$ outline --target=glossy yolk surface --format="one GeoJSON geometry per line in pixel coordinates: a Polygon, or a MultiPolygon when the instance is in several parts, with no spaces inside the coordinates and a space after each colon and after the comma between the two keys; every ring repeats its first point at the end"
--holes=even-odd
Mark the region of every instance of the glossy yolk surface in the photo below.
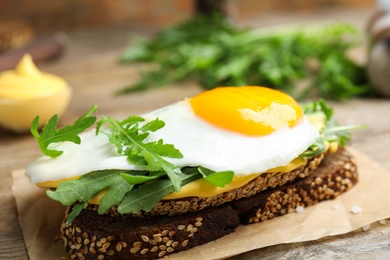
{"type": "Polygon", "coordinates": [[[243,87],[231,87],[218,88],[204,92],[190,99],[190,103],[195,114],[204,120],[216,126],[232,131],[251,136],[259,136],[266,135],[286,126],[292,127],[303,114],[303,110],[295,100],[290,96],[279,91],[263,87],[256,87],[247,86],[243,87]]]}

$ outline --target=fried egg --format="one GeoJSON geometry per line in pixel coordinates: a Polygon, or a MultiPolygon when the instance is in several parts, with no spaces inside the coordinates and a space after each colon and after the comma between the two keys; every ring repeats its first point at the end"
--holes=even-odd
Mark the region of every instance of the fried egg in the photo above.
{"type": "MultiPolygon", "coordinates": [[[[146,141],[156,141],[162,139],[164,143],[173,144],[184,155],[181,159],[165,158],[178,167],[193,166],[202,166],[214,171],[233,171],[236,176],[242,176],[261,173],[273,168],[286,165],[306,150],[319,136],[318,130],[308,121],[299,105],[293,98],[279,91],[261,87],[223,87],[204,92],[196,96],[142,115],[146,123],[157,118],[165,122],[165,126],[157,131],[150,134],[146,141]]],[[[79,145],[69,142],[59,143],[56,149],[64,151],[62,155],[56,158],[52,158],[45,156],[39,158],[29,165],[26,172],[32,183],[40,183],[77,177],[95,170],[112,169],[134,170],[141,169],[137,166],[128,163],[125,156],[118,155],[115,146],[109,142],[107,136],[100,132],[97,136],[94,130],[80,134],[81,141],[79,145]]]]}

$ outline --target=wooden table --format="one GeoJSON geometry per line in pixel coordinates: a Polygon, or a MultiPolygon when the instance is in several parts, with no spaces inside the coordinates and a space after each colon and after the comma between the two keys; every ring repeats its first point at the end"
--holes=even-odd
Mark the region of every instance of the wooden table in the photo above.
{"type": "MultiPolygon", "coordinates": [[[[157,108],[194,95],[201,91],[200,87],[194,82],[168,87],[146,92],[114,97],[113,92],[136,80],[138,76],[138,68],[134,66],[124,66],[117,63],[117,57],[127,44],[130,35],[128,29],[108,29],[92,30],[68,33],[69,39],[68,50],[60,60],[38,65],[42,70],[60,75],[68,81],[73,89],[73,97],[69,108],[60,121],[61,126],[68,125],[85,112],[94,104],[98,104],[98,113],[120,117],[131,114],[136,114],[157,108]]],[[[234,259],[257,259],[261,257],[267,259],[296,259],[321,258],[326,259],[338,257],[345,258],[371,259],[390,256],[390,224],[384,225],[372,225],[369,232],[356,232],[336,237],[326,238],[316,241],[274,246],[258,250],[234,257],[234,259]]],[[[18,221],[18,217],[14,198],[11,191],[12,179],[11,174],[12,170],[24,168],[41,153],[35,141],[29,134],[15,134],[0,129],[0,199],[1,203],[0,218],[0,259],[27,259],[22,233],[18,221]]],[[[337,119],[343,124],[369,124],[368,128],[355,132],[351,146],[369,155],[390,172],[390,99],[355,99],[344,103],[334,103],[337,119]]],[[[360,21],[361,12],[354,15],[356,21],[360,21]]]]}

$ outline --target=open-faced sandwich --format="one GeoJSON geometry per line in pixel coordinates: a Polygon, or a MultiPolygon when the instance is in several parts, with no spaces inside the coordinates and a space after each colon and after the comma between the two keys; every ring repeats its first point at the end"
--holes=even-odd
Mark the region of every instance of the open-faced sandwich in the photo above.
{"type": "Polygon", "coordinates": [[[249,224],[271,219],[317,203],[323,200],[333,199],[353,187],[358,178],[356,165],[351,155],[343,148],[352,128],[338,126],[332,118],[332,111],[322,100],[301,106],[291,97],[278,91],[262,87],[247,86],[243,87],[223,87],[204,92],[196,96],[149,113],[120,120],[104,116],[97,120],[94,108],[71,125],[57,131],[58,116],[53,116],[39,134],[38,128],[39,116],[34,120],[31,129],[44,155],[33,162],[26,170],[26,174],[34,184],[47,189],[47,196],[68,206],[61,229],[61,235],[65,247],[71,257],[81,259],[148,259],[159,258],[215,240],[232,232],[241,224],[249,224]]]}

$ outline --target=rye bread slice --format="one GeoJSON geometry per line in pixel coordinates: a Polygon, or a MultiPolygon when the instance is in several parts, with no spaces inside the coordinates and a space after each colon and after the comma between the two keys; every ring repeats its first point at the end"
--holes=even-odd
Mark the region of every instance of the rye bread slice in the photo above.
{"type": "MultiPolygon", "coordinates": [[[[289,213],[294,212],[297,206],[307,207],[324,200],[333,199],[353,187],[358,179],[356,164],[351,155],[345,149],[339,149],[336,153],[328,154],[320,165],[310,176],[276,188],[264,191],[250,197],[227,203],[220,206],[207,208],[203,210],[176,216],[159,216],[147,218],[132,217],[131,215],[98,215],[96,210],[90,209],[84,209],[68,227],[64,222],[61,226],[61,235],[66,249],[71,257],[81,259],[149,259],[160,258],[173,253],[188,249],[215,240],[232,232],[241,224],[248,224],[263,221],[289,213]]],[[[65,214],[69,214],[70,206],[65,214]]]]}

